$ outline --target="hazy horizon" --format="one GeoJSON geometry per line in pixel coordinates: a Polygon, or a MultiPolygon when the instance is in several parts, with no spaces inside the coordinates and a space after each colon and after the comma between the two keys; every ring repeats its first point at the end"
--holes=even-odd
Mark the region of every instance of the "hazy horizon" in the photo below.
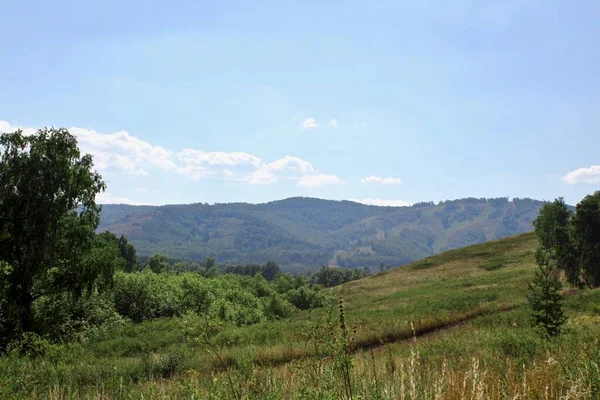
{"type": "MultiPolygon", "coordinates": [[[[335,199],[315,197],[305,196],[291,196],[289,197],[281,198],[257,202],[242,201],[212,202],[194,201],[187,203],[175,203],[153,204],[140,204],[122,203],[114,202],[108,203],[98,202],[102,205],[122,205],[141,206],[156,207],[181,205],[204,204],[212,205],[235,204],[241,204],[260,205],[283,201],[298,198],[302,198],[315,200],[332,201],[340,202],[345,201],[353,202],[368,206],[387,207],[410,207],[419,203],[427,203],[431,202],[438,206],[441,202],[452,201],[458,201],[467,199],[466,197],[460,198],[433,200],[420,200],[412,203],[400,204],[396,204],[392,201],[388,203],[384,202],[383,204],[380,203],[380,199],[335,199]]],[[[502,198],[506,197],[510,203],[516,198],[520,199],[529,198],[516,196],[512,197],[508,196],[499,196],[498,198],[502,198]]],[[[550,202],[555,199],[530,199],[543,202],[550,202]]],[[[496,199],[494,198],[485,198],[488,199],[496,199]]],[[[574,204],[570,204],[569,205],[574,206],[574,204]]]]}

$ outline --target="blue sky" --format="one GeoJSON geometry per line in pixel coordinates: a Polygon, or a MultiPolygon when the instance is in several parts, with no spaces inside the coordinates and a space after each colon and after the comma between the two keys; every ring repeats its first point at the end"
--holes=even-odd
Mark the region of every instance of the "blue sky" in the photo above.
{"type": "Polygon", "coordinates": [[[562,195],[571,204],[600,187],[600,23],[600,1],[342,1],[264,2],[145,1],[37,2],[0,0],[0,131],[47,126],[67,127],[78,136],[82,150],[91,152],[109,187],[99,201],[157,204],[201,202],[262,202],[294,196],[352,199],[379,204],[397,204],[468,197],[530,197],[549,200],[562,195]]]}

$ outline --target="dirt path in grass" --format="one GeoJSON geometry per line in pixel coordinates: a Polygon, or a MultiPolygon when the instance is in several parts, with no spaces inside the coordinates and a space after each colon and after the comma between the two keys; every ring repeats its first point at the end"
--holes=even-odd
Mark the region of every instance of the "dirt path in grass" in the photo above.
{"type": "Polygon", "coordinates": [[[449,322],[419,329],[417,326],[414,333],[407,334],[403,332],[397,337],[379,344],[376,344],[368,346],[359,346],[357,351],[374,351],[376,354],[381,351],[389,345],[396,343],[405,342],[415,339],[423,339],[447,333],[458,329],[475,318],[486,315],[491,315],[504,313],[512,310],[518,307],[518,305],[504,305],[495,310],[477,311],[467,314],[463,317],[449,322]]]}
{"type": "MultiPolygon", "coordinates": [[[[382,336],[363,339],[358,341],[357,346],[354,352],[367,351],[381,352],[387,346],[391,344],[412,340],[414,338],[420,339],[428,337],[432,337],[458,328],[470,321],[481,316],[499,314],[510,311],[518,307],[518,305],[510,304],[502,305],[495,309],[479,309],[473,310],[460,316],[455,316],[452,320],[447,322],[441,321],[430,321],[425,324],[418,324],[415,328],[415,332],[409,331],[402,331],[390,332],[382,336]]],[[[264,366],[278,367],[293,362],[314,357],[314,354],[307,354],[297,349],[291,349],[290,353],[283,355],[279,358],[275,358],[271,357],[267,354],[258,354],[258,358],[254,361],[257,365],[264,366]]]]}
{"type": "MultiPolygon", "coordinates": [[[[469,313],[465,314],[463,318],[458,318],[451,322],[416,330],[414,337],[418,339],[421,339],[436,335],[457,329],[464,325],[468,322],[478,317],[485,315],[491,315],[504,313],[520,307],[516,304],[504,304],[493,310],[475,310],[469,313]]],[[[408,336],[400,334],[399,337],[393,338],[383,343],[369,346],[359,346],[358,350],[367,351],[369,350],[380,351],[387,345],[399,342],[406,341],[413,339],[413,335],[408,336]]],[[[578,290],[564,290],[563,294],[567,297],[575,296],[581,292],[578,290]]]]}

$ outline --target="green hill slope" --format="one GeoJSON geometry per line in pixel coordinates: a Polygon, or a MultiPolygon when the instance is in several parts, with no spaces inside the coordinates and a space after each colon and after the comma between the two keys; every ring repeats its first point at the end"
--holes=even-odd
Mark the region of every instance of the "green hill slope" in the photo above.
{"type": "Polygon", "coordinates": [[[377,267],[381,264],[400,265],[447,250],[530,231],[542,202],[529,199],[465,199],[443,202],[439,204],[425,203],[407,207],[375,207],[348,201],[331,201],[308,198],[292,198],[284,200],[255,205],[242,203],[209,205],[199,204],[164,206],[159,207],[116,205],[104,205],[99,229],[127,235],[142,256],[161,251],[173,257],[200,260],[213,255],[222,263],[263,263],[271,259],[286,268],[312,268],[325,264],[347,267],[377,267]]]}
{"type": "Polygon", "coordinates": [[[600,387],[600,355],[598,351],[600,290],[567,289],[565,307],[569,318],[562,336],[554,340],[543,340],[530,323],[530,311],[526,302],[527,284],[535,270],[534,251],[538,244],[532,232],[450,251],[329,290],[334,300],[330,307],[295,313],[290,319],[271,321],[243,327],[225,325],[207,342],[202,341],[205,323],[203,316],[188,315],[127,325],[80,344],[48,348],[48,354],[21,357],[16,354],[0,358],[0,392],[11,398],[197,398],[289,399],[343,398],[346,382],[350,385],[354,398],[412,398],[435,399],[594,398],[600,387]],[[343,300],[345,330],[354,338],[347,343],[342,338],[337,301],[338,294],[343,300]]]}

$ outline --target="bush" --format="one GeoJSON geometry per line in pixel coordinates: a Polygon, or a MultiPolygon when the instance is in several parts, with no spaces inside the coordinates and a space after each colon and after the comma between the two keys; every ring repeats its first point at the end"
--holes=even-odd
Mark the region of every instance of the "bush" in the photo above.
{"type": "Polygon", "coordinates": [[[199,315],[208,314],[214,319],[239,326],[252,324],[269,319],[288,318],[296,308],[307,309],[323,306],[324,297],[321,293],[306,286],[297,286],[306,283],[306,279],[293,279],[279,278],[277,285],[268,282],[260,273],[252,277],[229,274],[211,278],[207,278],[194,273],[185,273],[177,275],[165,273],[157,274],[148,270],[137,273],[117,273],[115,277],[114,300],[116,309],[122,316],[137,322],[164,317],[179,316],[189,311],[199,315]],[[282,294],[277,288],[299,287],[282,294]]]}
{"type": "Polygon", "coordinates": [[[43,337],[55,342],[83,341],[91,337],[98,336],[124,323],[123,318],[116,312],[113,300],[108,296],[103,296],[95,294],[89,297],[83,297],[76,299],[65,293],[58,295],[41,297],[34,305],[35,321],[38,332],[43,332],[43,337]]]}
{"type": "Polygon", "coordinates": [[[181,280],[181,286],[183,293],[182,306],[187,311],[192,311],[199,314],[207,313],[215,299],[215,293],[211,288],[210,281],[190,274],[185,274],[181,280]]]}
{"type": "Polygon", "coordinates": [[[50,341],[33,332],[24,332],[11,341],[7,347],[7,351],[31,356],[44,356],[50,349],[53,345],[50,341]]]}
{"type": "Polygon", "coordinates": [[[296,309],[285,297],[280,294],[276,293],[272,293],[270,296],[262,298],[263,305],[265,312],[266,317],[270,319],[288,318],[296,309]]]}
{"type": "Polygon", "coordinates": [[[325,296],[321,293],[313,289],[304,286],[297,289],[292,290],[286,293],[286,297],[289,302],[294,306],[299,309],[304,310],[321,307],[324,305],[325,300],[325,296]]]}
{"type": "Polygon", "coordinates": [[[210,311],[211,315],[218,320],[234,324],[238,326],[248,325],[260,322],[264,320],[264,310],[262,304],[257,297],[248,292],[233,288],[224,288],[213,304],[210,311]]]}
{"type": "Polygon", "coordinates": [[[117,273],[115,277],[114,298],[116,310],[123,316],[137,322],[163,317],[170,317],[180,315],[183,311],[183,288],[175,282],[177,277],[166,274],[157,274],[147,270],[143,272],[130,274],[124,273],[117,273]]]}

